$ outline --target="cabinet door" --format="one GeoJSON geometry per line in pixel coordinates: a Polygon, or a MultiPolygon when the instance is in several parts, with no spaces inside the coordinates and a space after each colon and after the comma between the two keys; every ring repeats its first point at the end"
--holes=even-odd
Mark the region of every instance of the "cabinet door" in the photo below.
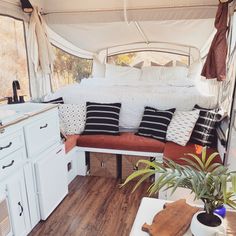
{"type": "Polygon", "coordinates": [[[15,236],[25,236],[29,232],[30,226],[29,215],[27,201],[25,185],[23,170],[20,170],[7,180],[7,191],[9,203],[10,213],[13,230],[15,236]]]}
{"type": "Polygon", "coordinates": [[[67,174],[67,169],[65,157],[65,153],[64,146],[62,145],[49,152],[50,153],[45,153],[43,157],[36,161],[35,165],[37,186],[39,198],[39,202],[41,217],[42,220],[46,220],[47,218],[52,212],[55,209],[68,193],[67,174]]]}
{"type": "Polygon", "coordinates": [[[3,235],[12,236],[13,234],[10,219],[9,206],[7,197],[5,189],[6,188],[5,184],[1,183],[0,184],[0,235],[1,235],[5,236],[3,235]]]}

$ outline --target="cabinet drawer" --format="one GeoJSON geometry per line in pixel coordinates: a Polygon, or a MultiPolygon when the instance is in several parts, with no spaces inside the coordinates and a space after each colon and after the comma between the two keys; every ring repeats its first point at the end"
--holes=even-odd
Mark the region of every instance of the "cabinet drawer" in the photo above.
{"type": "Polygon", "coordinates": [[[124,180],[130,175],[136,171],[136,170],[144,168],[146,165],[141,163],[140,165],[139,163],[139,169],[136,165],[139,160],[150,160],[150,157],[145,157],[129,155],[122,155],[122,180],[124,180]]]}
{"type": "Polygon", "coordinates": [[[33,121],[33,122],[25,126],[25,133],[26,145],[29,158],[35,156],[41,152],[42,152],[55,143],[60,141],[60,134],[59,121],[58,114],[57,112],[53,112],[49,114],[45,113],[45,117],[42,118],[38,120],[33,121]]]}
{"type": "Polygon", "coordinates": [[[100,153],[95,153],[91,152],[89,155],[90,159],[90,175],[93,176],[97,176],[113,178],[117,178],[118,176],[118,166],[116,154],[100,153]]]}
{"type": "Polygon", "coordinates": [[[23,130],[20,130],[16,132],[6,136],[0,138],[0,159],[1,159],[11,153],[24,146],[24,139],[23,130]]]}
{"type": "Polygon", "coordinates": [[[26,154],[24,149],[22,148],[18,150],[4,158],[0,160],[0,180],[4,178],[14,172],[15,172],[15,170],[21,166],[26,159],[26,154]]]}

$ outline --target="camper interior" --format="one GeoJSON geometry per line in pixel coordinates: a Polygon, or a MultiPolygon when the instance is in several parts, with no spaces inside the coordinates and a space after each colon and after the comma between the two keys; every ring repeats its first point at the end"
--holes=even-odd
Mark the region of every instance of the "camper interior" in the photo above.
{"type": "Polygon", "coordinates": [[[0,0],[0,192],[0,236],[109,236],[148,236],[189,236],[236,235],[236,97],[235,93],[236,69],[236,0],[230,0],[144,0],[69,0],[0,0]]]}

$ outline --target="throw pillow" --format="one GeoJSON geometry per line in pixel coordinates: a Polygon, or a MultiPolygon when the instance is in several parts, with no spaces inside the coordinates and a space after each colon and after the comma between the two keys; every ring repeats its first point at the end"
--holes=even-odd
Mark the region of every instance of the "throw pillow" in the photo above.
{"type": "Polygon", "coordinates": [[[195,125],[199,117],[199,110],[194,110],[192,111],[176,111],[168,127],[166,139],[185,147],[190,138],[195,125]]]}
{"type": "Polygon", "coordinates": [[[86,114],[86,123],[85,128],[83,134],[88,134],[86,135],[95,134],[101,134],[118,135],[119,133],[119,115],[121,107],[121,103],[101,103],[87,102],[86,105],[87,109],[86,114]]]}
{"type": "Polygon", "coordinates": [[[203,108],[200,107],[196,105],[194,108],[200,111],[198,120],[197,121],[190,139],[191,142],[200,145],[204,146],[215,147],[216,143],[216,126],[221,117],[217,110],[211,110],[203,108]]]}
{"type": "Polygon", "coordinates": [[[60,126],[62,131],[67,135],[77,134],[81,134],[83,132],[85,125],[86,112],[86,108],[85,105],[71,104],[63,104],[59,106],[59,110],[60,126]]]}
{"type": "Polygon", "coordinates": [[[145,107],[145,110],[138,130],[137,135],[148,137],[150,137],[164,142],[166,138],[166,134],[168,126],[171,121],[173,115],[175,111],[175,109],[164,110],[160,110],[150,107],[145,107]]]}
{"type": "Polygon", "coordinates": [[[64,101],[62,97],[60,97],[55,99],[44,101],[41,103],[46,103],[59,104],[64,104],[64,101]]]}

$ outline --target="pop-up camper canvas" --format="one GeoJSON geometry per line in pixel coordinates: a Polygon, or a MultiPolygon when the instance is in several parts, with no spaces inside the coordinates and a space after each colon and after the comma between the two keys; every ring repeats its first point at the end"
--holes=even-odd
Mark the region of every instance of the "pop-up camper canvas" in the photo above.
{"type": "Polygon", "coordinates": [[[0,236],[20,236],[113,235],[118,236],[173,235],[236,235],[236,214],[233,209],[236,205],[236,111],[235,91],[236,71],[236,0],[181,0],[177,1],[133,0],[69,0],[0,0],[0,214],[0,236]],[[218,218],[206,223],[205,217],[201,222],[201,214],[187,207],[184,215],[176,210],[183,202],[174,202],[183,199],[192,206],[205,207],[202,216],[218,218]],[[217,217],[223,206],[227,213],[217,217]],[[163,204],[173,202],[163,212],[163,204]],[[141,185],[133,192],[131,191],[137,183],[141,185]],[[142,227],[146,223],[151,226],[142,227]]]}

